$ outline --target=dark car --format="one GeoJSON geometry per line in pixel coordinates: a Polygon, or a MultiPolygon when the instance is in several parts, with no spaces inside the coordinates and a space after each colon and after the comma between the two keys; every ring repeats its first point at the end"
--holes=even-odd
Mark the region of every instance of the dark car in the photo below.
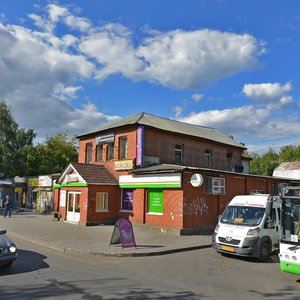
{"type": "Polygon", "coordinates": [[[4,234],[6,234],[6,230],[0,229],[0,267],[3,266],[9,266],[16,260],[18,256],[17,252],[17,248],[15,244],[4,234]]]}

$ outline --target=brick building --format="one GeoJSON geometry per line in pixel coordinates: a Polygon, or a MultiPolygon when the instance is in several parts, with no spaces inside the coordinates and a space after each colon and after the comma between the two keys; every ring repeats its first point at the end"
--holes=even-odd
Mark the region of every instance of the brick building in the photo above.
{"type": "Polygon", "coordinates": [[[144,113],[135,115],[88,133],[79,136],[79,153],[78,162],[69,164],[59,178],[54,195],[54,206],[64,220],[84,224],[112,222],[122,217],[130,219],[134,223],[146,224],[192,232],[210,230],[215,226],[218,217],[232,197],[238,194],[247,194],[257,192],[276,193],[280,186],[293,183],[288,179],[248,175],[250,158],[245,155],[246,146],[212,128],[197,126],[144,113]]]}

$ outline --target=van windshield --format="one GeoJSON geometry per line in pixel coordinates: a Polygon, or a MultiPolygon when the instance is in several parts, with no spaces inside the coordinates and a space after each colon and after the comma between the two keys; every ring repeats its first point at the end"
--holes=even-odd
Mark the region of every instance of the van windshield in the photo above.
{"type": "Polygon", "coordinates": [[[265,208],[258,207],[238,206],[227,206],[227,207],[223,214],[221,218],[221,223],[225,223],[237,225],[241,225],[252,226],[257,225],[261,222],[265,212],[265,208]]]}

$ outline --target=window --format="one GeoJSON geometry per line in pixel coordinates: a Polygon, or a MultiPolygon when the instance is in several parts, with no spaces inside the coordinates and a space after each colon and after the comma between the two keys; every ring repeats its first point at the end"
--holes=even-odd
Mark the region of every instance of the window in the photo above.
{"type": "Polygon", "coordinates": [[[110,143],[108,144],[107,153],[107,159],[110,160],[114,159],[114,143],[110,143]]]}
{"type": "Polygon", "coordinates": [[[86,143],[86,158],[85,162],[87,163],[91,163],[92,161],[92,147],[93,147],[92,143],[88,143],[87,145],[86,143]]]}
{"type": "Polygon", "coordinates": [[[133,189],[122,189],[122,195],[121,210],[124,211],[132,211],[133,209],[133,198],[134,192],[133,194],[133,189]]]}
{"type": "Polygon", "coordinates": [[[232,153],[230,152],[226,154],[226,165],[227,169],[231,170],[232,168],[232,153]]]}
{"type": "Polygon", "coordinates": [[[212,151],[208,149],[206,149],[205,152],[204,157],[204,161],[205,167],[211,167],[212,165],[212,151]]]}
{"type": "Polygon", "coordinates": [[[127,157],[127,137],[120,137],[119,142],[119,159],[126,159],[127,157]]]}
{"type": "Polygon", "coordinates": [[[96,148],[96,161],[102,161],[103,159],[102,160],[102,155],[103,145],[97,145],[96,148]]]}
{"type": "Polygon", "coordinates": [[[175,163],[179,163],[179,164],[183,163],[183,145],[181,144],[176,144],[175,147],[175,163]]]}
{"type": "Polygon", "coordinates": [[[205,187],[205,191],[207,194],[220,195],[225,194],[225,178],[215,177],[207,177],[206,180],[205,187]]]}
{"type": "Polygon", "coordinates": [[[153,214],[163,214],[163,190],[161,189],[149,189],[148,198],[148,213],[153,214]]]}
{"type": "Polygon", "coordinates": [[[103,211],[108,211],[108,193],[106,192],[97,192],[96,195],[96,212],[103,211]]]}

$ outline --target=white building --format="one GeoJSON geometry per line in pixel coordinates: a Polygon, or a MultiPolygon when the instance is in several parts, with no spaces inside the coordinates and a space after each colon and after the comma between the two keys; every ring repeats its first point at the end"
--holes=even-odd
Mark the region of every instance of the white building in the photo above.
{"type": "Polygon", "coordinates": [[[273,176],[276,177],[286,178],[293,179],[300,179],[300,162],[283,162],[285,163],[281,163],[273,172],[273,176]]]}

